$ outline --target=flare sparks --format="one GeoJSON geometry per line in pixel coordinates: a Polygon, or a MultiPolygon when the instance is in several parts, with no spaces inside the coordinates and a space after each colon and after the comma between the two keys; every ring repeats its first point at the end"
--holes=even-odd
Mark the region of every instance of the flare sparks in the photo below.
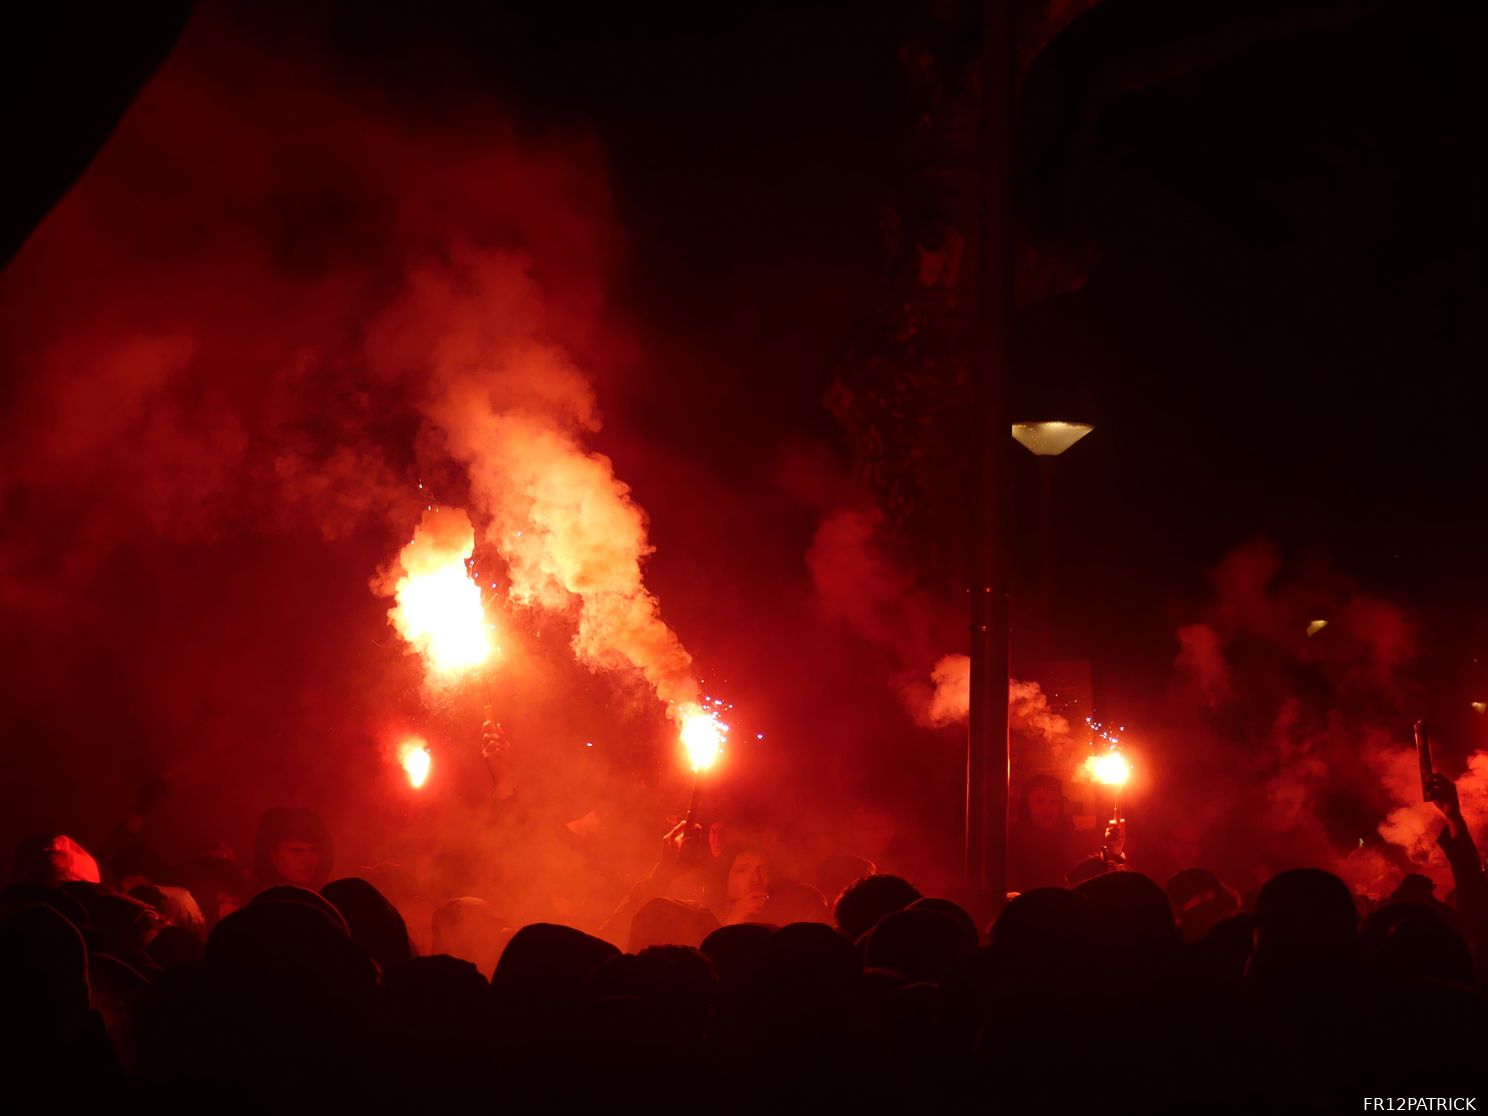
{"type": "Polygon", "coordinates": [[[729,726],[722,722],[717,711],[696,703],[685,703],[677,708],[676,718],[679,724],[679,737],[693,772],[699,774],[708,770],[716,763],[726,742],[729,726]]]}

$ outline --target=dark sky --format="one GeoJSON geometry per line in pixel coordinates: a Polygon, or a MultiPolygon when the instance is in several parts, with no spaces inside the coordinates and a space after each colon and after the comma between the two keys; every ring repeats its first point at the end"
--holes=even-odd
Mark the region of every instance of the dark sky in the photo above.
{"type": "MultiPolygon", "coordinates": [[[[1111,705],[1137,710],[1163,685],[1174,653],[1173,631],[1205,592],[1205,573],[1233,546],[1265,534],[1291,555],[1317,551],[1373,591],[1402,600],[1424,617],[1430,700],[1458,704],[1488,673],[1472,665],[1482,627],[1483,470],[1475,427],[1483,394],[1483,86],[1469,53],[1483,28],[1465,4],[1182,5],[1106,0],[1052,43],[1024,90],[1036,100],[1023,142],[1053,156],[1024,169],[1020,187],[1059,223],[1086,230],[1103,259],[1082,290],[1026,312],[1020,324],[1021,377],[1062,384],[1098,429],[1059,464],[1059,584],[1077,643],[1090,649],[1111,705]]],[[[762,498],[756,521],[741,529],[735,499],[772,476],[783,444],[822,446],[844,465],[853,451],[822,402],[847,338],[881,294],[878,212],[903,135],[905,96],[895,55],[939,5],[872,5],[735,5],[722,10],[605,5],[289,5],[238,12],[249,34],[313,39],[347,84],[432,113],[466,91],[497,95],[533,131],[569,128],[599,137],[628,244],[616,298],[646,340],[647,376],[599,376],[598,394],[615,421],[600,438],[652,514],[653,582],[689,643],[744,608],[668,586],[695,583],[713,554],[783,577],[811,541],[815,510],[762,498]],[[713,490],[731,494],[714,517],[688,503],[713,490]]],[[[53,30],[17,81],[48,82],[53,59],[89,74],[75,89],[99,107],[92,123],[122,109],[129,79],[85,64],[99,44],[53,30]]],[[[1015,546],[1025,553],[1035,476],[1014,454],[1015,546]]],[[[129,49],[145,71],[173,29],[167,17],[129,49]]],[[[72,121],[70,105],[54,92],[26,117],[72,121]]],[[[18,198],[6,218],[20,227],[33,218],[18,198]]],[[[90,128],[80,128],[71,154],[89,149],[90,128]]]]}

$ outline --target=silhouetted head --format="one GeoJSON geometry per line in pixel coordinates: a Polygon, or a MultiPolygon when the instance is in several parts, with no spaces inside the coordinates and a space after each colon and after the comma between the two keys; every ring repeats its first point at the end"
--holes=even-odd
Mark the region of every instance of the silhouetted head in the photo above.
{"type": "Polygon", "coordinates": [[[1359,931],[1360,950],[1365,960],[1381,973],[1402,979],[1423,979],[1470,986],[1473,981],[1473,961],[1467,943],[1436,909],[1428,905],[1408,902],[1394,902],[1374,911],[1363,920],[1359,931]]]}
{"type": "Polygon", "coordinates": [[[1392,901],[1426,901],[1434,898],[1435,883],[1427,876],[1413,872],[1406,874],[1388,899],[1392,901]]]}
{"type": "Polygon", "coordinates": [[[1083,895],[1061,888],[1038,888],[1020,894],[1005,907],[989,930],[988,937],[992,953],[1012,968],[1039,968],[1068,965],[1087,958],[1094,944],[1096,931],[1091,906],[1083,895]]]}
{"type": "Polygon", "coordinates": [[[1239,913],[1240,906],[1238,896],[1223,884],[1215,873],[1203,868],[1187,868],[1176,873],[1169,881],[1165,890],[1174,917],[1178,922],[1184,942],[1197,941],[1218,923],[1239,913]]]}
{"type": "Polygon", "coordinates": [[[628,1019],[641,1025],[649,1037],[676,1034],[695,1039],[705,1033],[710,1024],[718,980],[711,962],[697,949],[680,946],[654,946],[633,955],[620,955],[602,964],[588,982],[587,993],[591,999],[612,999],[627,998],[638,1002],[640,1010],[631,1014],[628,1019]]]}
{"type": "Polygon", "coordinates": [[[12,1028],[31,1029],[71,1028],[89,1009],[88,955],[80,932],[54,908],[33,903],[0,919],[0,1014],[8,1031],[12,1028]]]}
{"type": "Polygon", "coordinates": [[[306,906],[318,912],[339,928],[346,936],[350,937],[350,928],[341,912],[331,901],[316,891],[291,884],[282,884],[271,887],[260,892],[250,901],[250,906],[274,903],[288,903],[306,906]]]}
{"type": "Polygon", "coordinates": [[[973,953],[977,947],[976,933],[951,915],[940,911],[912,906],[883,917],[867,935],[864,961],[868,967],[892,970],[913,981],[938,982],[956,964],[973,953]]]}
{"type": "Polygon", "coordinates": [[[628,942],[629,951],[634,954],[653,946],[677,946],[696,947],[720,925],[710,910],[697,905],[667,898],[655,898],[643,905],[633,917],[628,942]]]}
{"type": "Polygon", "coordinates": [[[294,987],[331,997],[351,999],[365,995],[378,985],[378,970],[367,952],[353,942],[339,913],[304,901],[255,901],[220,921],[208,938],[206,960],[214,968],[271,979],[281,987],[294,987]]]}
{"type": "Polygon", "coordinates": [[[700,945],[701,952],[711,960],[721,981],[732,984],[750,981],[757,969],[764,946],[776,931],[773,926],[751,923],[745,923],[720,928],[709,934],[700,945]]]}
{"type": "Polygon", "coordinates": [[[414,953],[405,922],[395,907],[371,883],[356,877],[349,877],[327,883],[321,890],[321,895],[333,904],[347,923],[352,939],[364,948],[385,972],[410,960],[414,953]]]}
{"type": "Polygon", "coordinates": [[[837,899],[834,909],[834,922],[838,930],[851,941],[856,941],[886,915],[901,910],[922,897],[918,889],[899,876],[878,874],[865,877],[848,886],[837,899]]]}
{"type": "Polygon", "coordinates": [[[965,908],[952,900],[940,897],[928,896],[915,901],[907,909],[918,909],[933,910],[947,915],[955,920],[967,931],[974,946],[981,944],[981,934],[973,917],[965,908]]]}
{"type": "Polygon", "coordinates": [[[872,861],[862,857],[847,855],[836,855],[823,861],[817,871],[817,887],[831,906],[845,889],[855,881],[877,873],[877,867],[872,861]]]}
{"type": "Polygon", "coordinates": [[[788,1022],[786,1017],[796,1010],[811,1012],[819,1008],[830,1010],[844,1006],[857,990],[861,972],[861,964],[853,944],[831,928],[815,924],[799,923],[776,930],[763,944],[758,956],[754,991],[761,997],[761,1003],[772,1008],[767,1016],[782,1024],[788,1022]]]}
{"type": "Polygon", "coordinates": [[[520,1008],[541,1006],[545,1003],[570,1004],[575,1001],[594,972],[601,964],[620,953],[615,946],[570,927],[553,924],[539,923],[523,927],[511,938],[494,971],[491,986],[499,999],[520,1008]]]}
{"type": "Polygon", "coordinates": [[[385,979],[385,996],[392,1018],[403,1031],[440,1044],[453,1039],[463,1042],[480,1036],[489,1010],[490,989],[487,980],[472,963],[452,956],[417,957],[389,971],[385,979]]]}
{"type": "Polygon", "coordinates": [[[1181,942],[1167,897],[1155,882],[1140,873],[1117,871],[1090,880],[1076,887],[1075,893],[1087,902],[1104,952],[1119,958],[1153,958],[1176,949],[1181,942]]]}
{"type": "Polygon", "coordinates": [[[821,892],[811,886],[803,884],[788,884],[773,890],[758,915],[760,922],[781,926],[799,922],[816,923],[827,925],[833,924],[831,912],[821,892]]]}
{"type": "Polygon", "coordinates": [[[1279,959],[1301,961],[1338,960],[1352,957],[1356,946],[1357,913],[1353,898],[1344,882],[1333,874],[1318,869],[1304,868],[1282,872],[1265,883],[1258,893],[1254,910],[1256,954],[1269,954],[1279,959]]]}

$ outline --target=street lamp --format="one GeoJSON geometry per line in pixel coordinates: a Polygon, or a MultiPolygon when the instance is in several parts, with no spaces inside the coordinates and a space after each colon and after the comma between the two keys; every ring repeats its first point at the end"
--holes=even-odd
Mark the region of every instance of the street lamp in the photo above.
{"type": "Polygon", "coordinates": [[[1093,430],[1091,424],[1055,421],[1021,422],[1012,424],[1012,437],[1037,457],[1058,457],[1093,430]]]}
{"type": "Polygon", "coordinates": [[[1044,657],[1049,657],[1053,651],[1053,573],[1054,553],[1053,530],[1053,475],[1055,459],[1091,432],[1094,427],[1087,423],[1059,421],[1015,422],[1011,427],[1012,437],[1038,458],[1041,483],[1042,609],[1044,621],[1044,657]]]}

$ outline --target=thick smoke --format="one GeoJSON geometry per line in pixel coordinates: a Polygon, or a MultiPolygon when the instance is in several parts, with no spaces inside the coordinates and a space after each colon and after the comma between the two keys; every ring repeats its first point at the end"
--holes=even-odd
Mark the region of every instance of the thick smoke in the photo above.
{"type": "Polygon", "coordinates": [[[483,536],[505,562],[512,602],[577,615],[574,652],[593,669],[637,671],[669,706],[692,701],[698,696],[688,653],[661,618],[658,603],[643,581],[642,564],[649,552],[646,517],[606,456],[585,449],[581,439],[599,430],[600,418],[593,388],[569,352],[552,341],[544,291],[529,260],[506,252],[480,252],[461,245],[440,260],[416,269],[400,296],[373,321],[365,350],[373,372],[392,377],[413,366],[426,374],[418,402],[426,420],[425,437],[461,468],[473,509],[485,524],[483,536]]]}
{"type": "Polygon", "coordinates": [[[967,654],[948,654],[937,661],[931,672],[931,682],[934,688],[927,713],[928,722],[935,727],[943,727],[965,721],[969,713],[970,674],[971,660],[967,654]]]}
{"type": "MultiPolygon", "coordinates": [[[[1367,894],[1386,892],[1409,870],[1425,871],[1444,884],[1449,876],[1435,842],[1444,822],[1434,806],[1423,801],[1410,727],[1423,699],[1409,672],[1417,651],[1417,625],[1401,607],[1364,590],[1327,564],[1308,557],[1285,560],[1276,546],[1259,540],[1237,548],[1211,574],[1213,593],[1194,620],[1176,631],[1175,681],[1163,716],[1164,763],[1173,768],[1191,815],[1203,824],[1211,855],[1244,875],[1306,863],[1326,865],[1367,894]]],[[[1483,798],[1488,754],[1466,756],[1466,772],[1458,781],[1465,812],[1475,833],[1488,819],[1483,798]]]]}
{"type": "MultiPolygon", "coordinates": [[[[922,588],[892,552],[886,539],[885,518],[877,509],[839,508],[824,518],[806,556],[821,605],[828,614],[846,623],[859,637],[884,650],[890,661],[891,683],[915,724],[927,728],[943,728],[966,721],[969,699],[970,659],[964,654],[943,652],[965,625],[948,606],[922,588]]],[[[1010,680],[1009,711],[1011,729],[1038,736],[1057,754],[1071,747],[1072,737],[1068,720],[1053,711],[1038,682],[1010,680]]]]}
{"type": "MultiPolygon", "coordinates": [[[[692,697],[690,661],[641,580],[648,548],[645,517],[606,458],[584,445],[600,424],[590,376],[623,373],[636,348],[605,296],[622,248],[598,144],[581,134],[523,129],[479,92],[405,99],[289,42],[262,49],[220,9],[204,9],[74,190],[44,222],[1,279],[0,344],[11,370],[0,415],[5,502],[26,528],[0,543],[0,601],[16,635],[48,650],[11,681],[18,724],[46,723],[47,800],[76,811],[91,795],[104,826],[122,786],[145,775],[144,763],[179,766],[208,796],[236,798],[238,834],[267,802],[345,800],[350,816],[376,738],[432,712],[408,708],[409,672],[365,583],[411,539],[430,497],[470,512],[486,580],[504,580],[514,602],[563,611],[575,650],[588,665],[639,673],[667,703],[692,697]],[[102,730],[97,710],[67,722],[82,677],[111,720],[102,730]],[[99,732],[134,742],[94,760],[99,732]]],[[[549,722],[534,729],[582,744],[585,730],[551,713],[551,689],[531,671],[512,671],[549,722]]],[[[528,651],[545,653],[544,633],[526,634],[528,651]]],[[[452,772],[441,759],[428,792],[452,772]]]]}
{"type": "MultiPolygon", "coordinates": [[[[1053,710],[1039,683],[1012,679],[1009,684],[1009,720],[1011,728],[1041,738],[1056,756],[1069,753],[1074,745],[1074,737],[1068,719],[1053,710]]],[[[965,722],[969,711],[970,675],[970,657],[963,654],[948,654],[937,661],[931,672],[932,693],[922,722],[934,727],[944,727],[965,722]]]]}

